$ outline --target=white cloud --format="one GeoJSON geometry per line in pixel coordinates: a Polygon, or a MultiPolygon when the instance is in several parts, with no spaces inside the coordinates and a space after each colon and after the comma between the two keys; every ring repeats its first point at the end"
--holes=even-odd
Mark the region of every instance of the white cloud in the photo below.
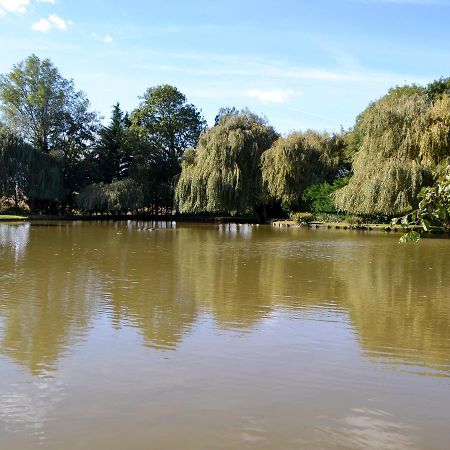
{"type": "MultiPolygon", "coordinates": [[[[0,16],[4,16],[7,13],[23,14],[28,12],[30,6],[33,0],[0,0],[0,16]]],[[[34,0],[38,3],[56,4],[56,0],[34,0]]]]}
{"type": "Polygon", "coordinates": [[[40,32],[47,32],[54,28],[64,31],[68,28],[69,24],[70,25],[74,23],[71,21],[67,21],[61,18],[55,14],[51,14],[47,19],[44,18],[40,20],[32,25],[32,30],[40,32]]]}
{"type": "Polygon", "coordinates": [[[50,30],[51,26],[50,22],[46,19],[40,19],[40,20],[32,25],[32,30],[40,32],[47,32],[50,30]]]}
{"type": "Polygon", "coordinates": [[[12,13],[22,14],[28,11],[27,10],[27,9],[30,4],[30,0],[0,0],[0,14],[3,15],[9,12],[12,13]]]}
{"type": "Polygon", "coordinates": [[[106,44],[110,44],[115,40],[108,34],[107,34],[103,36],[98,35],[96,32],[92,32],[91,35],[94,39],[102,42],[106,44]]]}
{"type": "Polygon", "coordinates": [[[281,89],[261,90],[257,89],[254,89],[246,91],[246,95],[257,99],[262,102],[269,103],[282,103],[295,96],[300,95],[296,91],[289,89],[285,90],[281,89]]]}

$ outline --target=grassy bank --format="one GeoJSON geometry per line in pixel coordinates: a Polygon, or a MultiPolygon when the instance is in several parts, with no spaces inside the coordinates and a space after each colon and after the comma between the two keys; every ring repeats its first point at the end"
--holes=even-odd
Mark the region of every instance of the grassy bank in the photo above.
{"type": "Polygon", "coordinates": [[[25,216],[13,215],[1,215],[0,213],[0,222],[3,221],[3,222],[10,221],[22,221],[27,220],[27,217],[25,216]]]}

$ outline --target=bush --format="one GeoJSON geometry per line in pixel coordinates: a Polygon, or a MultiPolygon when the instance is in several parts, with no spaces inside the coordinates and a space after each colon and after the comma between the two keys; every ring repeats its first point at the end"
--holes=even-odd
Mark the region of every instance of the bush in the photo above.
{"type": "Polygon", "coordinates": [[[346,222],[351,226],[349,227],[356,227],[361,226],[364,222],[363,218],[358,216],[349,216],[346,218],[346,222]]]}
{"type": "Polygon", "coordinates": [[[307,212],[295,212],[291,214],[291,220],[299,224],[307,224],[315,220],[315,218],[314,214],[307,212]]]}
{"type": "Polygon", "coordinates": [[[327,213],[333,214],[338,213],[332,199],[331,194],[338,189],[344,186],[348,183],[349,177],[339,177],[331,184],[326,182],[309,186],[302,194],[302,201],[305,208],[315,213],[327,213]]]}

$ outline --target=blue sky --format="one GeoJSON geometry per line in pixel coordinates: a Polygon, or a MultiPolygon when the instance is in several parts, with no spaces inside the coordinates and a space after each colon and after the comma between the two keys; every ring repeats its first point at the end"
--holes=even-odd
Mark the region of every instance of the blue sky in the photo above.
{"type": "Polygon", "coordinates": [[[65,77],[74,79],[77,88],[86,92],[95,110],[108,118],[112,104],[119,100],[124,109],[132,110],[147,87],[165,83],[174,84],[201,110],[210,124],[220,106],[246,107],[266,116],[279,132],[311,128],[335,130],[350,127],[356,116],[368,103],[384,94],[389,87],[407,82],[425,83],[442,76],[450,76],[450,0],[226,0],[130,0],[126,2],[115,0],[0,0],[0,73],[7,72],[17,62],[34,53],[42,58],[49,57],[65,77]]]}

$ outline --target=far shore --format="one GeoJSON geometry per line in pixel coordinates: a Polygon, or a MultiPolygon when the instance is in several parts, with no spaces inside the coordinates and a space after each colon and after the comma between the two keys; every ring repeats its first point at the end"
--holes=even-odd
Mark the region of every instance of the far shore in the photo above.
{"type": "MultiPolygon", "coordinates": [[[[173,222],[216,224],[264,224],[282,228],[300,228],[319,229],[352,230],[403,233],[406,231],[418,230],[421,228],[416,226],[403,227],[380,223],[367,223],[355,224],[344,221],[334,222],[316,221],[305,223],[300,223],[287,219],[275,219],[265,222],[261,222],[256,217],[222,216],[194,215],[113,215],[109,214],[81,215],[6,215],[0,214],[0,223],[35,222],[62,221],[105,221],[150,221],[173,222]]],[[[438,227],[434,227],[422,234],[426,235],[438,235],[448,238],[450,237],[449,233],[438,227]]]]}

